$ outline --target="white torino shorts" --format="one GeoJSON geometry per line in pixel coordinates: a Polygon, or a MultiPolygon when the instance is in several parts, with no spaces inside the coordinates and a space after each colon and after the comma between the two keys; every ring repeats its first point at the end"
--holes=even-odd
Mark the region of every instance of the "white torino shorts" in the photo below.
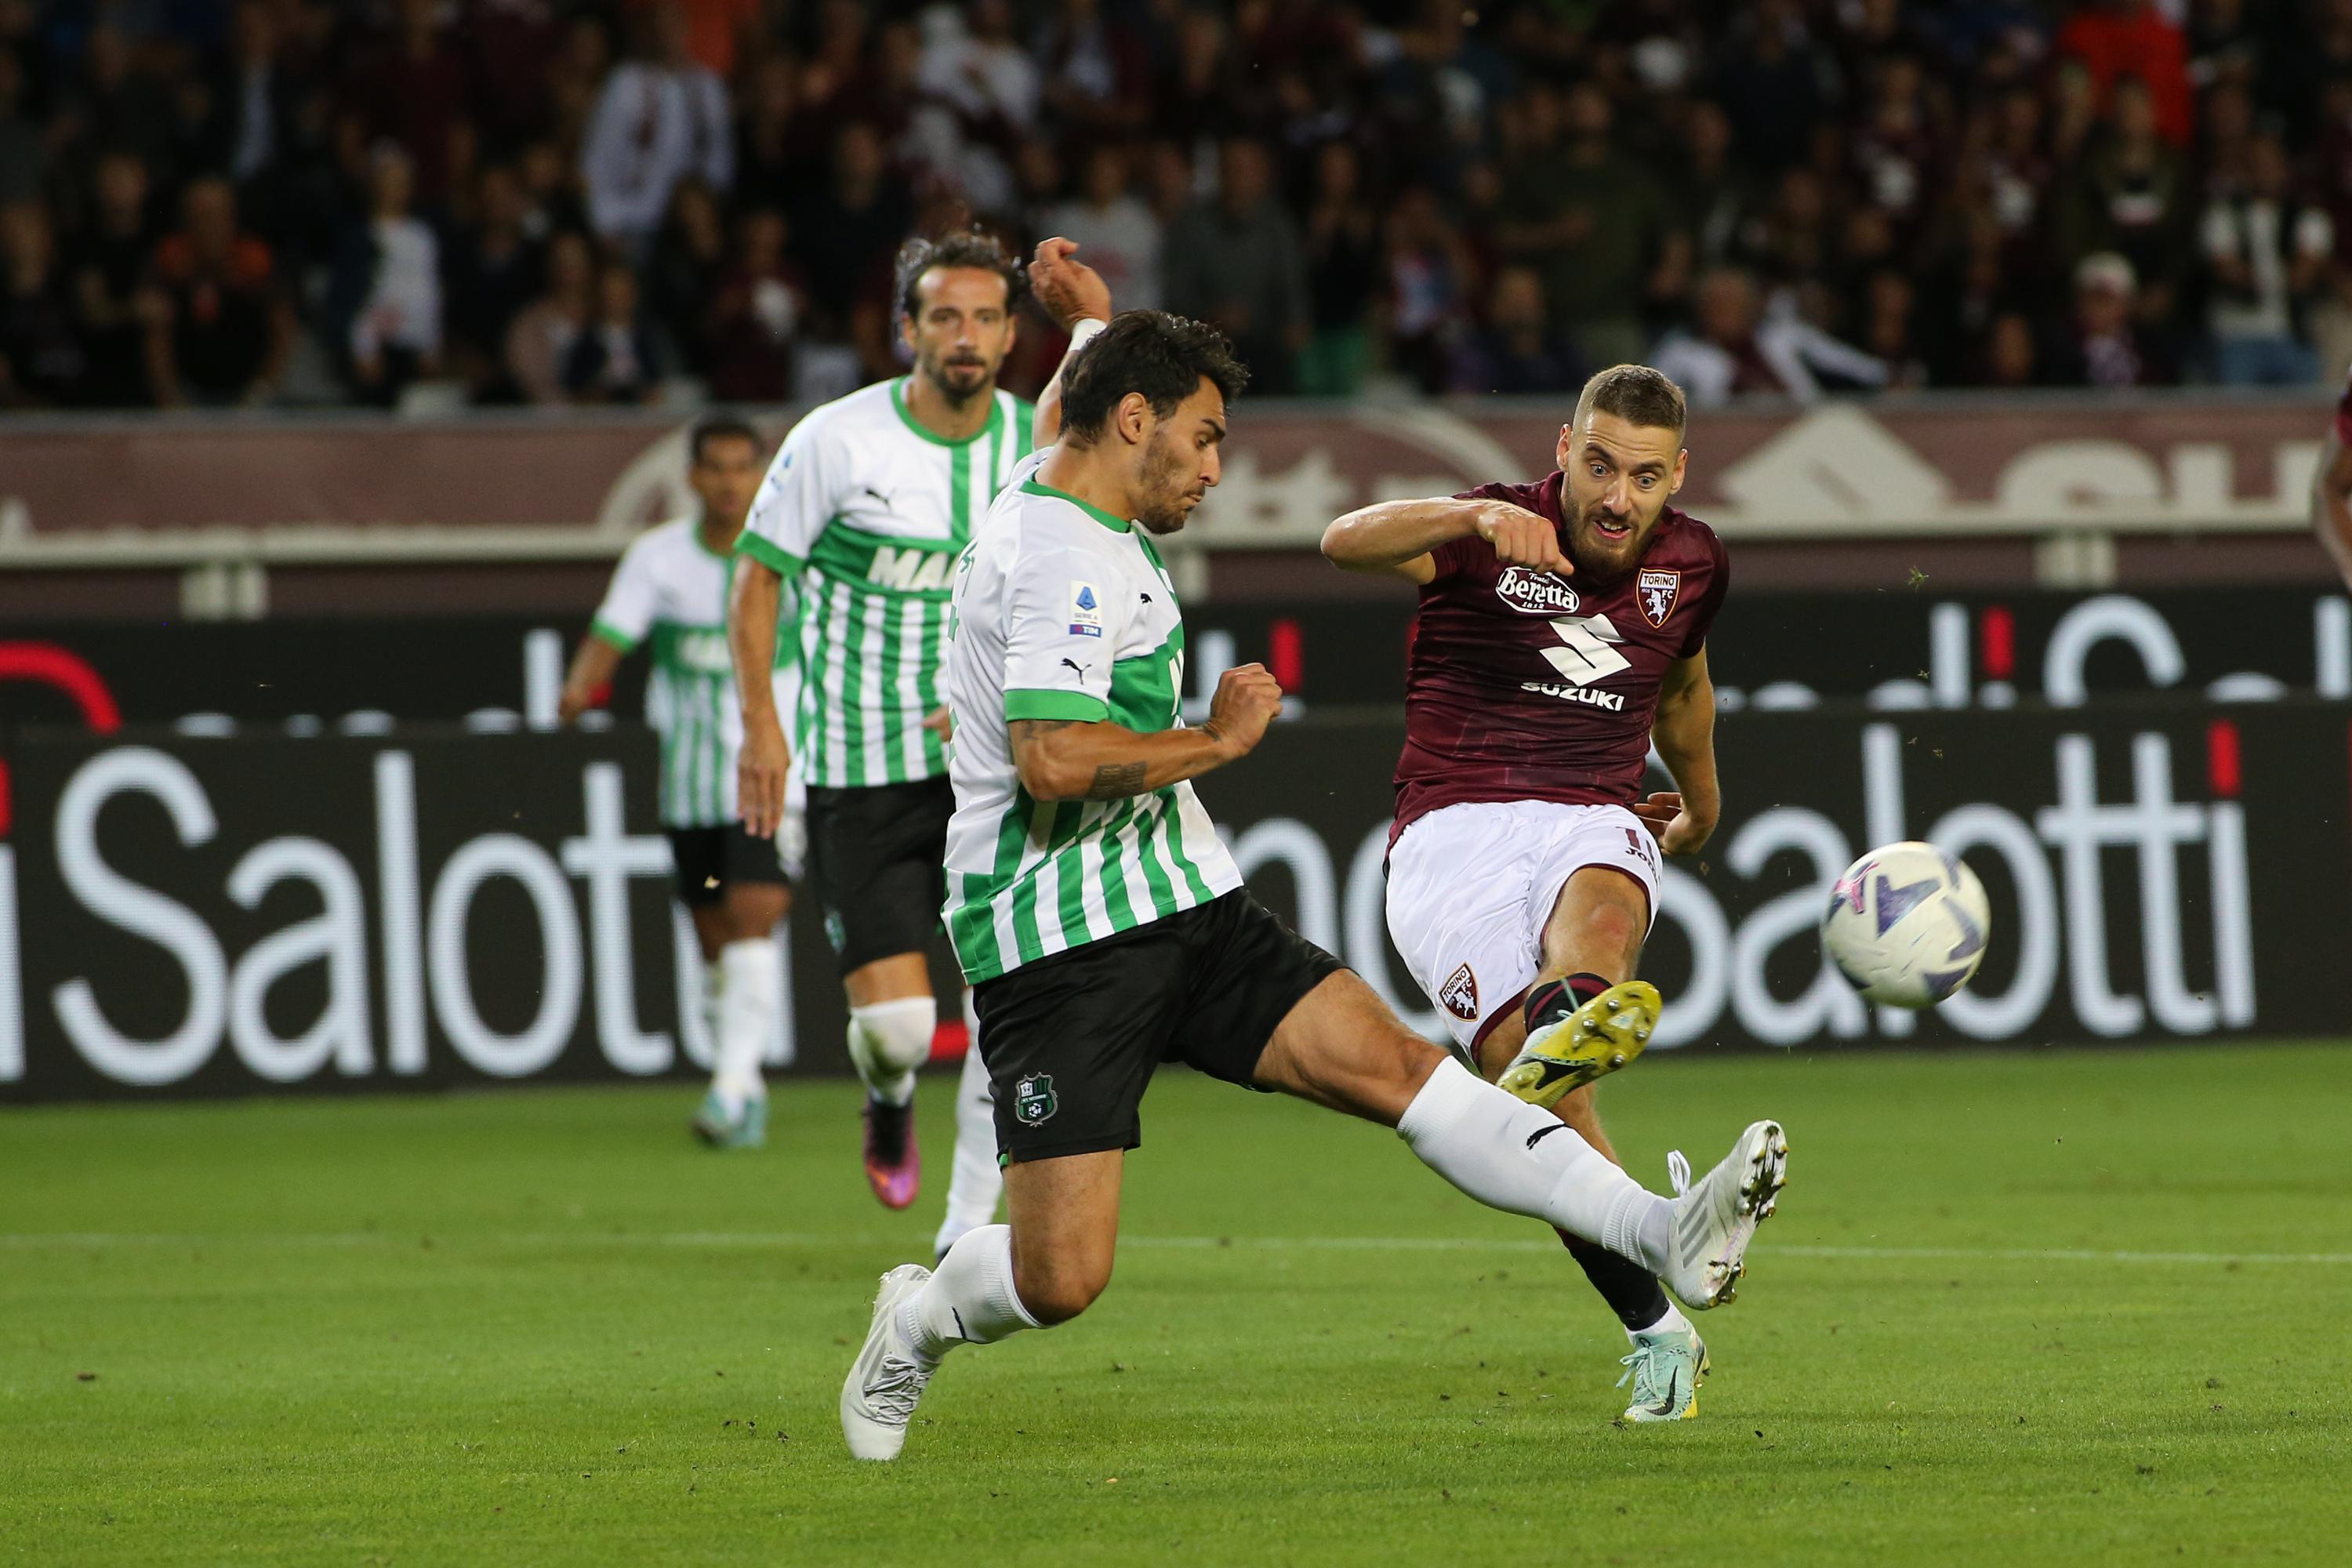
{"type": "Polygon", "coordinates": [[[1435,1004],[1461,1049],[1475,1059],[1475,1042],[1520,1001],[1540,969],[1540,934],[1563,885],[1575,871],[1592,865],[1623,872],[1643,886],[1654,926],[1658,899],[1658,847],[1647,826],[1622,806],[1523,801],[1454,805],[1429,813],[1408,826],[1390,852],[1385,912],[1391,940],[1418,984],[1435,1004]]]}

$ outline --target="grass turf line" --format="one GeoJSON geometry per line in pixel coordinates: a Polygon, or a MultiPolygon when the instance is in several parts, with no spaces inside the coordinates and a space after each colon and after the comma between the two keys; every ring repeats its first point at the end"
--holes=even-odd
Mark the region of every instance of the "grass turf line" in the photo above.
{"type": "Polygon", "coordinates": [[[1460,1199],[1380,1130],[1174,1073],[1154,1088],[1127,1184],[1128,1247],[1107,1299],[1077,1324],[950,1358],[897,1467],[856,1467],[842,1451],[833,1402],[881,1268],[926,1254],[947,1170],[949,1077],[925,1082],[926,1198],[903,1216],[874,1205],[858,1170],[852,1086],[780,1085],[768,1152],[716,1157],[688,1142],[690,1088],[538,1090],[449,1098],[6,1110],[0,1127],[0,1563],[450,1563],[1008,1561],[1060,1563],[1675,1562],[1734,1554],[1743,1563],[2329,1561],[2352,1520],[2352,1345],[2341,1323],[2352,1274],[2342,1263],[2194,1261],[2343,1253],[2352,1232],[2346,1046],[1651,1059],[1602,1091],[1619,1148],[1654,1186],[1669,1145],[1704,1169],[1755,1114],[1789,1124],[1793,1180],[1735,1307],[1703,1321],[1717,1365],[1694,1423],[1614,1427],[1622,1336],[1566,1258],[1528,1244],[1541,1231],[1460,1199]],[[2129,1264],[2050,1252],[2168,1254],[2129,1264]]]}

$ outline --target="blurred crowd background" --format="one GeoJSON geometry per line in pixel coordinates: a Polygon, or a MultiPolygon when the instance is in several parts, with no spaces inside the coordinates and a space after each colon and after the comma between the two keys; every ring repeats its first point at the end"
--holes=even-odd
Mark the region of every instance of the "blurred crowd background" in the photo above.
{"type": "MultiPolygon", "coordinates": [[[[763,401],[830,396],[895,368],[888,260],[905,236],[977,221],[1022,248],[1051,232],[1076,238],[1127,305],[1160,305],[1219,322],[1238,341],[1264,393],[1554,393],[1615,360],[1647,357],[1683,379],[1696,401],[1881,388],[2318,384],[2352,357],[2352,0],[0,0],[0,405],[12,408],[763,401]]],[[[1034,387],[1061,345],[1037,319],[1007,380],[1034,387]]]]}

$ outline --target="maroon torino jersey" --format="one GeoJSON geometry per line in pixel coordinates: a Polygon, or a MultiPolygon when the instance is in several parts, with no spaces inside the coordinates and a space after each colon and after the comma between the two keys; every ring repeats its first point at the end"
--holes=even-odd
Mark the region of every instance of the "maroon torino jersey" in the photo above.
{"type": "MultiPolygon", "coordinates": [[[[1669,507],[1633,573],[1608,583],[1503,566],[1484,539],[1454,541],[1433,552],[1437,575],[1420,589],[1419,618],[1408,671],[1406,741],[1395,777],[1398,803],[1391,840],[1421,815],[1458,803],[1521,801],[1629,805],[1638,800],[1664,673],[1668,664],[1700,650],[1728,584],[1725,546],[1708,526],[1669,507]]],[[[1561,509],[1564,475],[1556,471],[1536,484],[1486,484],[1459,499],[1500,499],[1551,520],[1567,552],[1561,509]]]]}

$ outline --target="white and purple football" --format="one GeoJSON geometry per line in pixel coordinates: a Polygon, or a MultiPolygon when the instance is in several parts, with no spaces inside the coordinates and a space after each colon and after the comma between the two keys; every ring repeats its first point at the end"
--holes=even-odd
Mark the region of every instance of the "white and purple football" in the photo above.
{"type": "Polygon", "coordinates": [[[1916,1009],[1930,1006],[1952,995],[1973,976],[1983,958],[1990,932],[1990,905],[1981,882],[1963,862],[1926,842],[1906,841],[1875,848],[1856,860],[1837,881],[1821,929],[1824,950],[1854,988],[1873,1002],[1916,1009]]]}

